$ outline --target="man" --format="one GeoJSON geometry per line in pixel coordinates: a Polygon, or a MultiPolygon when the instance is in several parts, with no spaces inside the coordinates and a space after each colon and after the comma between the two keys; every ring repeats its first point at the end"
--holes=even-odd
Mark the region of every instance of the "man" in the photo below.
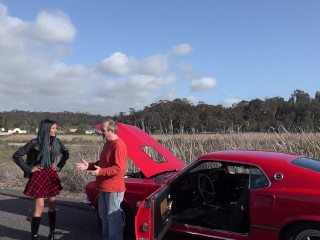
{"type": "Polygon", "coordinates": [[[117,136],[118,126],[114,121],[109,119],[103,122],[100,129],[104,140],[106,141],[101,152],[99,161],[93,163],[89,163],[85,160],[76,164],[76,167],[81,170],[89,170],[89,172],[92,176],[96,176],[96,188],[100,191],[99,196],[99,214],[102,221],[102,240],[123,240],[123,232],[122,223],[123,225],[122,215],[120,209],[120,205],[123,199],[125,189],[124,176],[126,170],[127,148],[124,142],[117,136]]]}

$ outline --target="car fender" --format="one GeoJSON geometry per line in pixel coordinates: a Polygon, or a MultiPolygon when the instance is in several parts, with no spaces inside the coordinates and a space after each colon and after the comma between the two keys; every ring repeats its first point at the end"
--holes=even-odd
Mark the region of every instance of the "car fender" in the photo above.
{"type": "Polygon", "coordinates": [[[284,226],[290,225],[297,222],[318,222],[320,225],[320,216],[316,215],[312,215],[308,214],[309,215],[300,215],[288,218],[284,220],[281,228],[286,227],[284,226]]]}

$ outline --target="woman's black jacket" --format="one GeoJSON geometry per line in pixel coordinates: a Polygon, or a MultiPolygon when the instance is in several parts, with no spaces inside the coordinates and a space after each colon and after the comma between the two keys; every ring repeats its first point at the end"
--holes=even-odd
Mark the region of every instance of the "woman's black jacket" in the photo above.
{"type": "MultiPolygon", "coordinates": [[[[13,156],[13,161],[22,169],[24,173],[24,177],[29,177],[29,176],[32,171],[32,167],[35,165],[41,163],[36,161],[40,152],[39,150],[39,146],[37,144],[37,139],[33,139],[30,141],[25,145],[16,151],[13,156]],[[26,162],[22,157],[26,155],[27,155],[26,162]]],[[[60,152],[62,156],[60,160],[57,164],[57,171],[60,172],[69,157],[69,153],[67,149],[64,145],[60,140],[60,139],[56,138],[56,139],[60,145],[60,152]]]]}

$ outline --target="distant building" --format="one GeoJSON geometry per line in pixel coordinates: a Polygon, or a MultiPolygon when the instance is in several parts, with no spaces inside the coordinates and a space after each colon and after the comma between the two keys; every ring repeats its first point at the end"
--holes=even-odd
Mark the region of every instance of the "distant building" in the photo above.
{"type": "Polygon", "coordinates": [[[77,128],[71,128],[67,130],[69,131],[67,132],[71,133],[75,133],[77,130],[77,128]]]}
{"type": "Polygon", "coordinates": [[[22,130],[19,128],[15,128],[12,130],[8,130],[8,133],[11,134],[15,133],[24,134],[28,132],[26,130],[22,130]]]}
{"type": "Polygon", "coordinates": [[[13,130],[9,129],[6,133],[5,130],[6,129],[2,128],[0,130],[0,135],[4,135],[17,134],[26,134],[27,132],[26,130],[22,130],[19,128],[14,128],[13,130]]]}
{"type": "Polygon", "coordinates": [[[95,134],[97,132],[93,130],[86,130],[85,133],[88,134],[95,134]]]}

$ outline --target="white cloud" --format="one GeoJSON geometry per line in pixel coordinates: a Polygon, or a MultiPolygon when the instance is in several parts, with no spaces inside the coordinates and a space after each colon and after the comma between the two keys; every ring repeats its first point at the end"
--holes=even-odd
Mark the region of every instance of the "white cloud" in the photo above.
{"type": "Polygon", "coordinates": [[[69,43],[74,40],[76,32],[74,27],[67,15],[61,12],[50,13],[44,12],[39,13],[35,22],[27,22],[15,17],[8,16],[8,11],[6,6],[0,3],[0,45],[1,57],[11,57],[15,54],[28,54],[32,56],[46,54],[40,51],[40,47],[45,47],[47,50],[53,47],[54,54],[48,53],[51,56],[58,52],[62,56],[61,46],[45,45],[48,43],[69,43]]]}
{"type": "Polygon", "coordinates": [[[215,87],[216,87],[217,83],[216,79],[215,79],[211,77],[203,77],[203,78],[192,80],[191,87],[191,91],[197,92],[198,91],[207,91],[215,87]]]}
{"type": "Polygon", "coordinates": [[[179,63],[178,66],[179,68],[185,72],[192,72],[194,69],[193,65],[191,63],[185,62],[181,62],[183,63],[179,63]]]}
{"type": "Polygon", "coordinates": [[[194,96],[190,96],[189,98],[188,96],[188,100],[194,105],[197,105],[199,102],[198,98],[194,96]]]}
{"type": "Polygon", "coordinates": [[[51,13],[43,11],[39,13],[34,24],[31,24],[29,31],[34,34],[37,38],[47,42],[64,43],[68,43],[73,41],[76,33],[76,31],[73,25],[70,21],[67,15],[62,12],[51,13]]]}
{"type": "Polygon", "coordinates": [[[240,102],[240,99],[234,98],[229,98],[231,99],[226,99],[226,100],[222,102],[222,106],[227,107],[231,107],[235,104],[240,102]]]}
{"type": "Polygon", "coordinates": [[[172,55],[184,55],[189,54],[192,50],[192,49],[191,45],[187,44],[178,44],[180,45],[176,45],[171,48],[170,53],[172,55]]]}
{"type": "Polygon", "coordinates": [[[141,61],[137,61],[136,63],[137,67],[137,71],[143,74],[165,74],[168,70],[168,60],[167,56],[166,56],[158,54],[157,55],[151,56],[141,61]]]}
{"type": "Polygon", "coordinates": [[[165,74],[168,70],[168,66],[169,62],[168,57],[160,54],[154,55],[141,60],[136,59],[132,57],[128,57],[123,53],[117,52],[104,59],[98,67],[99,70],[105,74],[117,75],[122,76],[130,74],[154,75],[161,74],[165,74]]]}
{"type": "Polygon", "coordinates": [[[176,78],[172,75],[163,76],[159,77],[143,75],[134,75],[127,78],[114,80],[105,80],[103,85],[98,89],[96,89],[95,95],[101,97],[105,97],[113,99],[123,99],[129,104],[134,103],[137,101],[141,101],[144,99],[148,101],[153,100],[155,93],[160,92],[165,88],[175,82],[176,78]]]}
{"type": "Polygon", "coordinates": [[[0,3],[0,27],[1,25],[0,32],[0,46],[1,56],[4,56],[11,53],[11,51],[16,51],[14,52],[21,51],[22,48],[23,50],[23,42],[22,42],[20,37],[18,31],[19,26],[21,26],[23,22],[20,19],[8,16],[7,7],[4,5],[0,3]]]}
{"type": "Polygon", "coordinates": [[[174,76],[160,76],[162,77],[143,75],[137,75],[130,77],[126,83],[126,84],[129,88],[131,87],[137,89],[142,89],[154,91],[155,90],[159,90],[175,82],[175,80],[176,80],[174,76]]]}
{"type": "Polygon", "coordinates": [[[128,73],[130,69],[128,57],[124,54],[120,52],[116,52],[111,55],[111,56],[104,59],[99,67],[99,68],[102,72],[106,74],[117,75],[124,75],[128,73]]]}

